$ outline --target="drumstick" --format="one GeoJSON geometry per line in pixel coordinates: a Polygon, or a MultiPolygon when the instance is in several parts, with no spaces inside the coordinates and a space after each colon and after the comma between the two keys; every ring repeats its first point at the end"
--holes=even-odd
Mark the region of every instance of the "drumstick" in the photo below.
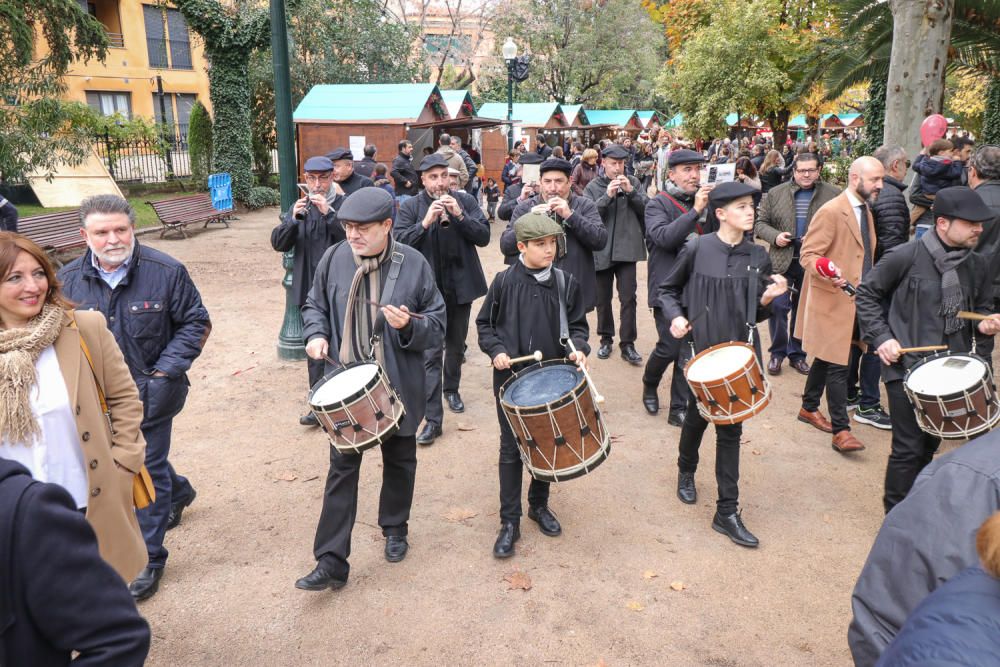
{"type": "Polygon", "coordinates": [[[963,319],[981,321],[990,319],[994,316],[991,315],[985,315],[969,311],[960,311],[956,314],[959,319],[963,319]]]}
{"type": "Polygon", "coordinates": [[[328,355],[327,354],[323,354],[323,358],[332,365],[336,367],[338,367],[342,365],[337,361],[332,358],[328,355]]]}
{"type": "MultiPolygon", "coordinates": [[[[370,305],[375,306],[381,308],[387,307],[387,305],[376,302],[375,301],[366,299],[366,302],[370,305]]],[[[420,320],[424,319],[424,315],[417,313],[413,312],[409,312],[408,315],[414,319],[420,320]]]]}
{"type": "MultiPolygon", "coordinates": [[[[593,391],[595,400],[598,404],[603,403],[605,399],[598,391],[590,374],[584,366],[580,366],[580,369],[587,379],[591,389],[593,391]]],[[[573,343],[571,338],[567,338],[566,342],[572,352],[575,354],[577,351],[573,343]]]]}
{"type": "MultiPolygon", "coordinates": [[[[764,275],[760,275],[759,278],[761,282],[767,285],[775,284],[773,280],[768,276],[764,275]]],[[[786,286],[788,291],[793,294],[798,294],[799,290],[788,283],[786,286]]]]}
{"type": "Polygon", "coordinates": [[[903,348],[899,349],[900,354],[914,353],[935,351],[939,351],[948,349],[948,345],[931,345],[927,346],[922,346],[903,348]]]}
{"type": "Polygon", "coordinates": [[[541,351],[536,351],[531,354],[518,357],[510,359],[509,363],[512,365],[529,361],[541,361],[543,356],[541,351]]]}
{"type": "Polygon", "coordinates": [[[693,328],[693,324],[699,320],[702,317],[709,312],[707,305],[704,310],[698,313],[692,318],[688,322],[689,327],[693,328]]]}

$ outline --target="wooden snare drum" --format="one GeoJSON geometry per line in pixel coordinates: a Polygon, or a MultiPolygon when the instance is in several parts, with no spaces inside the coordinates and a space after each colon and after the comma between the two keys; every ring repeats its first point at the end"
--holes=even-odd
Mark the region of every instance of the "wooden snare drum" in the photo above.
{"type": "Polygon", "coordinates": [[[708,348],[694,356],[684,369],[685,378],[696,396],[699,413],[708,421],[717,424],[734,424],[747,420],[762,411],[770,401],[771,389],[763,373],[752,346],[742,342],[726,342],[708,348]]]}
{"type": "Polygon", "coordinates": [[[904,388],[914,408],[916,419],[920,428],[927,433],[943,439],[965,439],[990,430],[1000,421],[1000,407],[992,375],[987,363],[976,355],[946,352],[926,357],[909,369],[904,379],[904,388]]]}
{"type": "Polygon", "coordinates": [[[381,366],[374,362],[362,361],[348,364],[325,375],[311,390],[308,397],[310,407],[328,436],[333,447],[346,454],[359,454],[365,450],[380,444],[395,435],[405,414],[405,407],[390,384],[381,366]]]}

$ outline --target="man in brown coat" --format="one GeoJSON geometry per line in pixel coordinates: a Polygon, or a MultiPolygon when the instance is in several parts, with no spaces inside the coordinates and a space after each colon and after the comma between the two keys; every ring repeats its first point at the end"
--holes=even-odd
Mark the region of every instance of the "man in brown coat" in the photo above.
{"type": "Polygon", "coordinates": [[[795,333],[802,341],[804,349],[815,357],[806,382],[799,419],[823,431],[833,433],[832,448],[842,453],[862,450],[865,446],[851,434],[846,407],[848,366],[852,341],[858,340],[853,289],[873,266],[876,238],[872,215],[867,203],[875,200],[882,186],[884,167],[877,159],[861,156],[850,166],[848,186],[843,193],[823,206],[816,214],[803,241],[800,259],[805,275],[795,333]],[[828,258],[840,270],[836,280],[825,277],[817,270],[817,259],[828,258]],[[825,388],[830,416],[829,421],[818,409],[825,388]],[[852,286],[850,296],[844,291],[848,284],[852,286]]]}

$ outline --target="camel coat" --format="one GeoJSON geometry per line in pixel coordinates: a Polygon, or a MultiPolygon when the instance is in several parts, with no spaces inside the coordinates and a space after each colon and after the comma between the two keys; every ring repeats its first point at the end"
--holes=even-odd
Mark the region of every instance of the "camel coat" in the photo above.
{"type": "MultiPolygon", "coordinates": [[[[803,349],[815,357],[834,364],[848,365],[852,341],[855,329],[855,305],[853,297],[849,297],[829,280],[818,273],[815,266],[817,258],[827,257],[841,269],[842,276],[855,287],[860,283],[863,264],[863,244],[857,218],[846,193],[842,193],[818,209],[802,242],[800,259],[805,275],[794,334],[802,340],[803,349]]],[[[866,214],[873,254],[875,249],[876,239],[871,209],[866,214]]]]}
{"type": "Polygon", "coordinates": [[[97,311],[78,311],[65,315],[63,330],[53,344],[76,418],[77,429],[87,471],[90,492],[86,516],[96,534],[101,555],[126,582],[131,582],[147,563],[147,550],[135,515],[132,493],[132,478],[144,463],[145,442],[140,429],[143,413],[138,391],[122,354],[101,313],[97,311]],[[107,420],[102,412],[93,373],[80,346],[81,332],[86,342],[112,415],[115,433],[110,433],[107,420]]]}

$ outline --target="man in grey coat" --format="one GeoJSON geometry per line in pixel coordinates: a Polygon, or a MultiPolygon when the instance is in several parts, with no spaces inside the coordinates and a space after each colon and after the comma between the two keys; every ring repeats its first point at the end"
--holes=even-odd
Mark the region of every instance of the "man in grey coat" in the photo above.
{"type": "Polygon", "coordinates": [[[979,148],[970,160],[968,172],[969,185],[997,215],[996,219],[990,222],[984,223],[984,230],[980,238],[976,251],[986,257],[991,269],[995,308],[1000,308],[1000,147],[987,145],[979,148]]]}
{"type": "Polygon", "coordinates": [[[584,196],[594,201],[603,222],[608,231],[608,241],[604,248],[594,252],[597,283],[597,331],[601,340],[597,356],[602,360],[611,356],[615,325],[612,300],[613,285],[616,280],[620,307],[620,348],[622,358],[634,366],[642,366],[643,358],[636,352],[637,263],[646,259],[644,232],[644,214],[648,199],[637,177],[625,175],[625,162],[630,153],[621,145],[611,144],[602,152],[604,175],[595,177],[585,188],[584,196]]]}

